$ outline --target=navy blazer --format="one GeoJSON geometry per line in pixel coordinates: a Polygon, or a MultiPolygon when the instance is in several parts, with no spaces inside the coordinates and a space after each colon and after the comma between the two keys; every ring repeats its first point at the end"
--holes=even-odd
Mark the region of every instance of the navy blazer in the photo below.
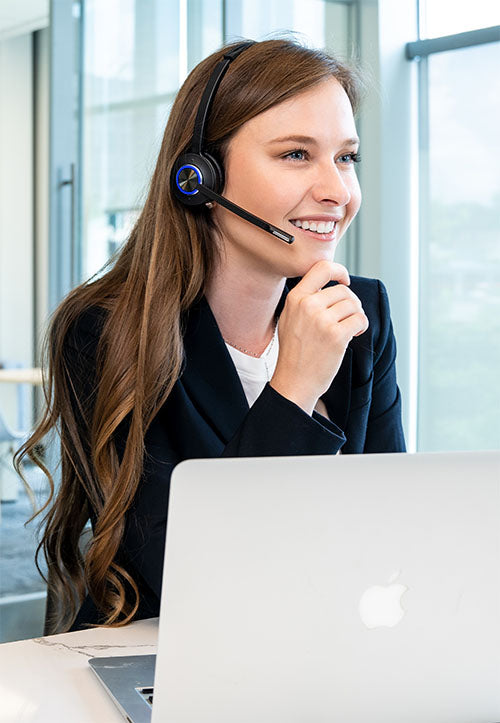
{"type": "MultiPolygon", "coordinates": [[[[146,433],[144,471],[133,505],[127,514],[125,531],[119,557],[139,585],[141,600],[137,618],[157,616],[159,612],[170,478],[174,466],[183,459],[246,456],[332,454],[406,451],[401,422],[401,400],[396,382],[395,363],[396,350],[386,290],[380,281],[351,276],[351,289],[360,299],[370,323],[367,331],[350,341],[339,370],[323,399],[330,419],[315,412],[310,416],[267,384],[250,410],[241,383],[207,300],[203,297],[190,311],[186,321],[184,339],[186,361],[183,372],[146,433]]],[[[96,350],[103,318],[103,311],[91,309],[80,317],[65,345],[65,356],[79,401],[87,408],[95,390],[96,368],[96,350]]],[[[92,601],[87,597],[72,628],[77,629],[99,621],[99,615],[92,601]]],[[[126,424],[116,441],[118,452],[123,452],[126,435],[126,424]]],[[[288,289],[298,280],[289,280],[278,309],[282,309],[288,289]]]]}

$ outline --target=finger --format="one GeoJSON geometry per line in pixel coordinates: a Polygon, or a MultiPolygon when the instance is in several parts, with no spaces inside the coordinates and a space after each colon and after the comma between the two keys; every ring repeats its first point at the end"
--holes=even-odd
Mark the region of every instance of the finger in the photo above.
{"type": "Polygon", "coordinates": [[[293,288],[294,295],[297,296],[314,293],[321,289],[330,281],[335,280],[342,284],[349,285],[350,281],[349,275],[347,270],[344,265],[324,260],[314,264],[297,285],[293,288]]]}
{"type": "Polygon", "coordinates": [[[357,303],[360,309],[362,305],[360,300],[353,291],[343,284],[339,284],[332,286],[328,286],[322,289],[312,296],[313,298],[318,300],[318,304],[326,308],[330,307],[344,300],[351,300],[357,303]]]}
{"type": "Polygon", "coordinates": [[[339,326],[346,335],[346,337],[351,338],[355,336],[359,336],[367,330],[369,325],[369,320],[363,312],[359,312],[349,316],[339,323],[339,326]]]}
{"type": "Polygon", "coordinates": [[[364,314],[362,307],[358,300],[349,298],[340,301],[328,307],[325,311],[325,319],[327,319],[331,322],[341,322],[351,316],[354,316],[360,314],[364,314]]]}
{"type": "Polygon", "coordinates": [[[314,315],[328,310],[343,301],[347,300],[357,307],[357,311],[362,310],[361,301],[349,288],[342,284],[338,284],[334,286],[329,286],[322,289],[313,294],[305,295],[299,298],[298,303],[301,308],[305,310],[307,314],[314,315]]]}

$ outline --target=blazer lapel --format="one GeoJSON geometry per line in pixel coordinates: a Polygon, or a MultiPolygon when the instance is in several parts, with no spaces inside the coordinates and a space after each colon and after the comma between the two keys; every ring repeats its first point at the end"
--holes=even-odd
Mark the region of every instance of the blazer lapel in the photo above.
{"type": "Polygon", "coordinates": [[[229,441],[242,421],[249,408],[243,388],[216,321],[206,299],[202,297],[200,301],[190,309],[187,319],[184,340],[186,364],[180,380],[196,407],[211,426],[225,442],[229,441]]]}

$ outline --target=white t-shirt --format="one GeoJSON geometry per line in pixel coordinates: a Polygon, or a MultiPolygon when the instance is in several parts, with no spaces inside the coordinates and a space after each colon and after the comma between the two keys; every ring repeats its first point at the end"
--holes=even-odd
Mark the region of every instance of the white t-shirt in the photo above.
{"type": "MultiPolygon", "coordinates": [[[[250,408],[262,391],[265,385],[271,378],[276,367],[279,350],[279,346],[278,331],[276,327],[274,336],[260,357],[254,357],[238,350],[230,345],[226,341],[226,346],[234,363],[245,393],[250,408]]],[[[319,399],[314,410],[329,419],[327,411],[323,401],[319,399]]]]}
{"type": "Polygon", "coordinates": [[[261,393],[265,385],[271,378],[276,367],[278,357],[279,345],[277,327],[274,336],[260,357],[254,357],[244,353],[233,347],[226,342],[226,346],[234,363],[245,393],[250,408],[261,393]]]}

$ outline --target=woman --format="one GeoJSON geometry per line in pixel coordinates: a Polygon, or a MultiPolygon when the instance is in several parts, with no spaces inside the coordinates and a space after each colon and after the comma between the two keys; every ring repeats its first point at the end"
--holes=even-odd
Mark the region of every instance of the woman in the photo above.
{"type": "Polygon", "coordinates": [[[395,348],[386,293],[379,281],[350,278],[345,268],[333,262],[335,248],[359,209],[361,197],[354,167],[359,153],[353,114],[359,101],[356,73],[320,51],[306,49],[290,40],[269,40],[220,50],[197,65],[182,87],[171,111],[146,204],[125,246],[104,275],[77,287],[57,309],[50,332],[50,370],[47,413],[24,449],[30,453],[49,430],[58,425],[62,448],[62,481],[48,514],[42,544],[50,569],[52,599],[57,601],[52,630],[76,629],[94,623],[117,625],[158,614],[170,476],[175,463],[190,457],[353,453],[404,451],[399,395],[395,378],[395,348]],[[182,169],[193,175],[191,156],[181,155],[193,149],[222,167],[218,193],[278,230],[275,236],[229,209],[221,196],[202,191],[208,172],[195,173],[194,188],[182,180],[182,169]],[[82,558],[78,545],[81,531],[90,518],[93,540],[82,558]],[[214,81],[222,56],[229,56],[225,68],[214,81]],[[204,103],[206,128],[199,126],[204,103]],[[182,197],[188,192],[198,205],[182,197]]]}

